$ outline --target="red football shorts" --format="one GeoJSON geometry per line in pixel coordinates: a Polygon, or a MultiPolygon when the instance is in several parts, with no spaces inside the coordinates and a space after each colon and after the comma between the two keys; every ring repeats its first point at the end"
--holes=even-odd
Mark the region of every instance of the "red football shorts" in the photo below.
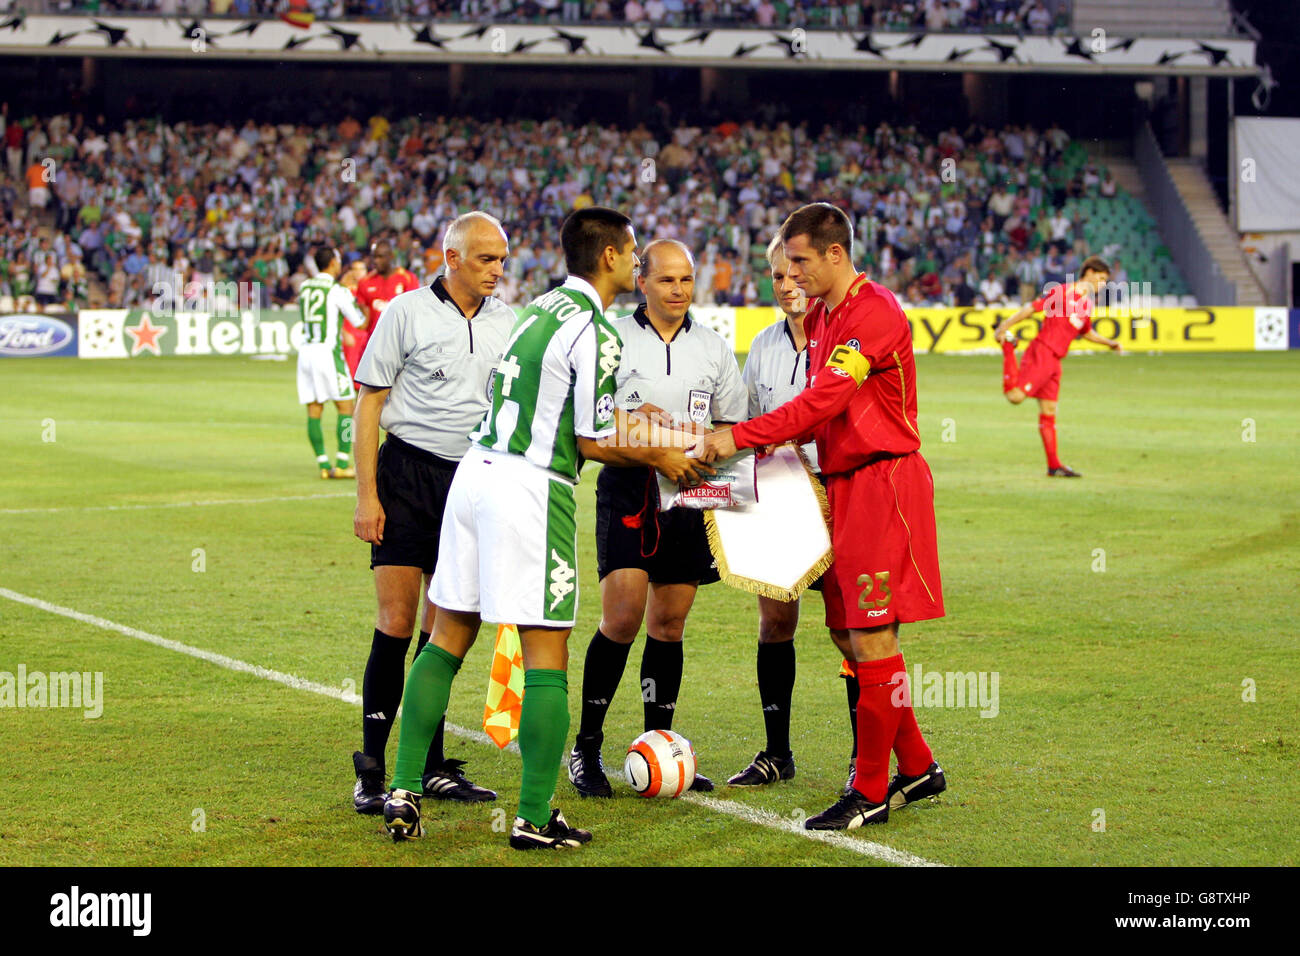
{"type": "Polygon", "coordinates": [[[354,344],[349,346],[345,344],[343,348],[344,359],[351,376],[355,380],[358,366],[370,336],[370,330],[359,328],[348,328],[354,340],[354,344]]]}
{"type": "Polygon", "coordinates": [[[1029,397],[1045,400],[1054,401],[1058,400],[1061,369],[1061,360],[1034,340],[1028,347],[1019,368],[1017,387],[1029,397]]]}
{"type": "Polygon", "coordinates": [[[870,628],[895,622],[904,623],[944,617],[937,551],[933,481],[928,465],[918,451],[904,456],[885,460],[827,479],[827,491],[831,511],[834,560],[823,580],[827,627],[836,630],[870,628]]]}

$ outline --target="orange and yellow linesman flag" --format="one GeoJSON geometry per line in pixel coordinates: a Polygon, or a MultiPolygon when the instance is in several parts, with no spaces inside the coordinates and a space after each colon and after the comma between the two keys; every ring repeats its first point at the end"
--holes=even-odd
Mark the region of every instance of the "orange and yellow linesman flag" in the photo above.
{"type": "Polygon", "coordinates": [[[521,642],[515,625],[499,625],[493,655],[483,722],[484,731],[503,750],[518,734],[524,688],[524,669],[521,642]]]}

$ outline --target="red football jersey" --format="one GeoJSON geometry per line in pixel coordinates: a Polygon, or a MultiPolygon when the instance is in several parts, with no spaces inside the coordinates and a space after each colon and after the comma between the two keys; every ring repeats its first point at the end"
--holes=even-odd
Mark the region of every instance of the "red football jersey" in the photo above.
{"type": "Polygon", "coordinates": [[[404,292],[413,290],[420,285],[419,280],[408,269],[398,268],[386,277],[374,272],[369,273],[358,282],[356,298],[365,311],[367,316],[366,331],[372,331],[379,316],[390,300],[404,292]]]}
{"type": "Polygon", "coordinates": [[[1044,317],[1041,329],[1034,341],[1040,342],[1059,358],[1065,357],[1073,340],[1083,335],[1091,329],[1092,303],[1087,296],[1076,291],[1075,286],[1056,286],[1049,292],[1035,299],[1032,304],[1033,311],[1043,313],[1044,317]]]}
{"type": "Polygon", "coordinates": [[[804,322],[808,338],[810,386],[787,403],[766,414],[732,428],[737,447],[775,444],[812,435],[816,440],[822,473],[829,475],[850,471],[876,459],[910,453],[920,449],[911,329],[898,302],[888,290],[859,275],[842,302],[830,313],[820,298],[811,304],[804,322]]]}

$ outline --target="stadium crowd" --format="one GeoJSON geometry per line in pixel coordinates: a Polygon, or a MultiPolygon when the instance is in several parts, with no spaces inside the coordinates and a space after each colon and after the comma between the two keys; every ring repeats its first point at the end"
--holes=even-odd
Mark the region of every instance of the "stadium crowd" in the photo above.
{"type": "MultiPolygon", "coordinates": [[[[953,31],[1018,31],[1044,33],[1069,27],[1069,0],[291,0],[37,0],[18,0],[17,6],[49,12],[84,13],[155,13],[163,15],[226,16],[246,18],[275,17],[297,10],[324,19],[483,21],[526,23],[643,23],[666,26],[693,26],[698,25],[772,27],[777,26],[842,29],[953,31]]],[[[0,0],[0,8],[9,5],[9,0],[0,0]]]]}
{"type": "Polygon", "coordinates": [[[310,270],[308,253],[327,242],[356,259],[377,236],[392,237],[397,261],[429,282],[441,265],[440,235],[460,212],[480,207],[502,218],[512,243],[502,293],[509,302],[524,303],[563,277],[558,227],[569,210],[595,203],[626,210],[643,238],[678,238],[698,252],[697,302],[733,306],[774,302],[763,251],[785,215],[809,198],[829,199],[853,212],[860,267],[912,305],[1018,301],[1045,281],[1065,278],[1087,253],[1080,221],[1060,209],[1068,197],[1116,196],[1116,183],[1060,128],[948,129],[933,135],[885,124],[842,131],[790,125],[724,122],[711,127],[678,126],[662,141],[643,126],[630,130],[548,121],[483,122],[466,117],[345,119],[334,125],[205,125],[132,121],[110,130],[75,115],[4,119],[5,153],[0,191],[0,298],[46,306],[131,306],[151,302],[156,283],[240,282],[258,290],[260,305],[288,304],[310,270]]]}

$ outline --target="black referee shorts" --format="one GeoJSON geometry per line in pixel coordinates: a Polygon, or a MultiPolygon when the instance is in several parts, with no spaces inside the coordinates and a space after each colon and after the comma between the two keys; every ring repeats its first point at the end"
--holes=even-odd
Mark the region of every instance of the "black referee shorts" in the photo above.
{"type": "Polygon", "coordinates": [[[716,564],[708,545],[702,511],[676,507],[664,513],[658,510],[657,481],[653,469],[604,466],[597,479],[596,502],[596,534],[598,573],[601,580],[614,570],[634,568],[646,571],[651,582],[665,584],[696,582],[708,584],[719,580],[716,564]]]}
{"type": "Polygon", "coordinates": [[[443,512],[457,464],[389,435],[378,451],[376,480],[378,497],[385,514],[382,544],[372,545],[371,568],[381,565],[420,567],[426,575],[432,573],[436,565],[443,512]]]}

